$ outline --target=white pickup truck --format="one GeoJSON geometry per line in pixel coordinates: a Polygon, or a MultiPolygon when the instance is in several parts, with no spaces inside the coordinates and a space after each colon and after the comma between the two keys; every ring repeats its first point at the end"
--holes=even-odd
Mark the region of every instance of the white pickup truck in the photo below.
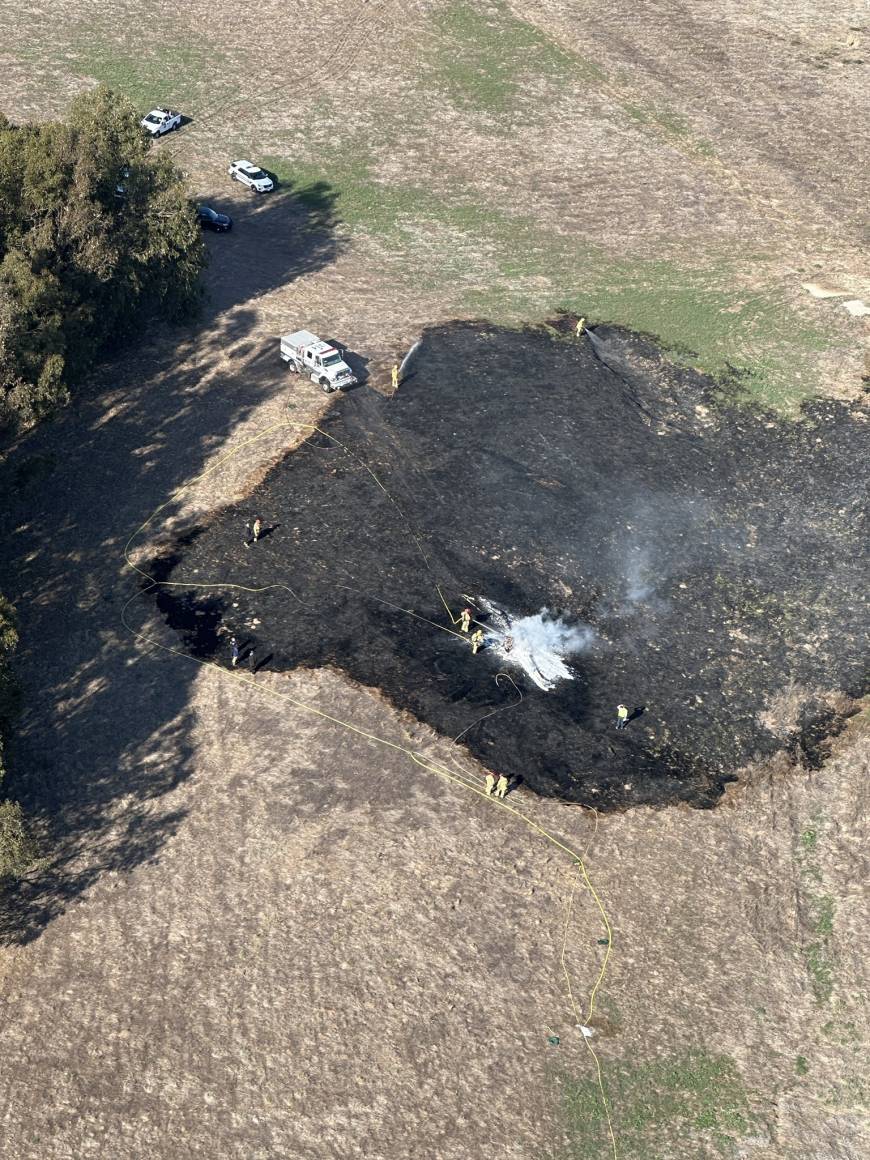
{"type": "Polygon", "coordinates": [[[140,125],[153,137],[157,137],[181,126],[182,122],[182,114],[167,108],[159,107],[151,110],[141,121],[140,125]]]}
{"type": "Polygon", "coordinates": [[[338,390],[355,384],[359,381],[341,355],[340,349],[319,339],[312,332],[301,330],[281,337],[280,342],[280,351],[281,357],[295,373],[308,372],[310,378],[328,392],[338,390]]]}

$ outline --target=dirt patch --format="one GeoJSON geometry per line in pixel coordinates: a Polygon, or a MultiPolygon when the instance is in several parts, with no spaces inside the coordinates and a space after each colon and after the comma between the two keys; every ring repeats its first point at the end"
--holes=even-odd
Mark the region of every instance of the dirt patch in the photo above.
{"type": "Polygon", "coordinates": [[[709,806],[740,767],[784,743],[813,751],[848,707],[797,689],[838,688],[853,697],[864,692],[864,609],[858,593],[864,516],[854,465],[867,454],[868,428],[845,407],[831,402],[806,409],[802,423],[748,423],[744,414],[715,402],[719,387],[666,364],[645,341],[602,328],[580,342],[542,330],[518,332],[467,324],[427,331],[393,399],[362,389],[342,399],[325,423],[244,502],[186,540],[159,568],[159,605],[196,656],[229,658],[230,636],[236,635],[245,664],[277,671],[333,663],[462,744],[479,759],[540,790],[603,808],[680,800],[709,806]],[[519,662],[523,619],[539,615],[543,643],[531,659],[540,668],[549,639],[570,669],[547,690],[519,662]],[[476,657],[441,601],[442,594],[455,617],[470,595],[485,644],[476,657]],[[245,544],[245,524],[259,514],[266,530],[259,544],[245,544]],[[242,588],[185,592],[184,581],[196,578],[211,586],[226,580],[242,588]],[[632,710],[628,729],[613,730],[620,700],[632,710]]]}
{"type": "MultiPolygon", "coordinates": [[[[610,1146],[593,1064],[576,1029],[564,972],[583,1011],[606,949],[600,912],[565,860],[512,814],[280,699],[284,692],[449,766],[456,749],[332,673],[258,676],[252,685],[231,673],[197,672],[184,731],[196,772],[141,804],[122,802],[104,842],[122,838],[131,825],[164,835],[149,861],[108,869],[36,942],[10,953],[1,993],[10,1017],[2,1029],[6,1147],[23,1160],[108,1152],[122,1160],[290,1156],[311,1159],[354,1154],[404,1160],[424,1154],[460,1160],[486,1152],[526,1160],[561,1152],[599,1160],[610,1146]],[[486,1103],[486,1116],[469,1112],[470,1091],[486,1103]],[[162,826],[167,814],[181,820],[170,834],[162,826]],[[572,1110],[580,1106],[585,1120],[572,1130],[572,1110]]],[[[719,811],[632,811],[603,818],[519,791],[508,803],[582,850],[613,929],[613,951],[592,1024],[621,1158],[712,1156],[730,1147],[755,1160],[856,1160],[867,1148],[866,1093],[856,1050],[866,1029],[859,998],[867,984],[858,883],[866,878],[867,737],[855,731],[822,773],[763,769],[719,811]],[[838,900],[830,923],[824,897],[838,900]]],[[[138,681],[164,690],[191,667],[183,658],[150,653],[138,659],[138,681]]],[[[167,753],[156,736],[137,756],[154,784],[167,753]]]]}

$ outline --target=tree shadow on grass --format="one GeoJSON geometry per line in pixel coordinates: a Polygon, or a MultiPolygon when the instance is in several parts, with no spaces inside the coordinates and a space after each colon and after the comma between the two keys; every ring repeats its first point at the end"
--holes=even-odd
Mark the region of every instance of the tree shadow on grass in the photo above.
{"type": "Polygon", "coordinates": [[[334,261],[344,246],[336,231],[336,191],[324,181],[295,190],[287,184],[266,195],[250,194],[239,186],[203,199],[233,217],[233,230],[227,233],[206,233],[210,264],[205,314],[210,318],[257,298],[304,275],[317,271],[334,261]]]}
{"type": "Polygon", "coordinates": [[[0,906],[0,941],[26,943],[107,872],[127,872],[154,858],[184,819],[186,807],[170,797],[193,772],[192,718],[188,707],[197,667],[142,646],[121,621],[126,614],[136,626],[151,614],[144,603],[127,604],[140,584],[123,560],[128,537],[163,503],[160,522],[178,516],[183,498],[175,496],[254,409],[285,388],[277,351],[246,340],[258,321],[245,302],[330,263],[337,253],[326,191],[324,209],[316,214],[290,199],[250,207],[232,238],[232,262],[223,236],[209,240],[213,259],[206,278],[207,302],[203,323],[191,332],[174,331],[100,369],[58,416],[13,444],[0,466],[0,544],[0,588],[18,607],[21,642],[16,668],[23,687],[24,711],[10,745],[4,794],[18,798],[45,831],[44,864],[7,890],[0,906]]]}

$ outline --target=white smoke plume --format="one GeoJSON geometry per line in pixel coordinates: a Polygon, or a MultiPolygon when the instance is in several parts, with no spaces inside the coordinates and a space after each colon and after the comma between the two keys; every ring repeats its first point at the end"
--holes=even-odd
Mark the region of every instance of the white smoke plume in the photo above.
{"type": "Polygon", "coordinates": [[[631,604],[646,602],[654,591],[654,584],[652,580],[650,553],[642,549],[637,549],[629,556],[625,569],[626,599],[631,604]]]}
{"type": "Polygon", "coordinates": [[[506,610],[483,598],[479,598],[474,602],[489,614],[489,621],[484,627],[486,647],[496,653],[505,664],[521,668],[538,687],[544,690],[552,690],[559,680],[573,680],[573,673],[566,659],[590,648],[596,639],[595,631],[589,626],[566,623],[545,608],[531,616],[515,618],[506,610]]]}

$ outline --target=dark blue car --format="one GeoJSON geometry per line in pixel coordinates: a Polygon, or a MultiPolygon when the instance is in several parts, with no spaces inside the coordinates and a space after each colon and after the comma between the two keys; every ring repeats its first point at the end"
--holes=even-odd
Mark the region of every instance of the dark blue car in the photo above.
{"type": "Polygon", "coordinates": [[[206,205],[198,206],[198,215],[201,226],[205,229],[209,229],[219,232],[224,232],[229,231],[232,227],[232,220],[228,215],[218,212],[206,205]]]}

